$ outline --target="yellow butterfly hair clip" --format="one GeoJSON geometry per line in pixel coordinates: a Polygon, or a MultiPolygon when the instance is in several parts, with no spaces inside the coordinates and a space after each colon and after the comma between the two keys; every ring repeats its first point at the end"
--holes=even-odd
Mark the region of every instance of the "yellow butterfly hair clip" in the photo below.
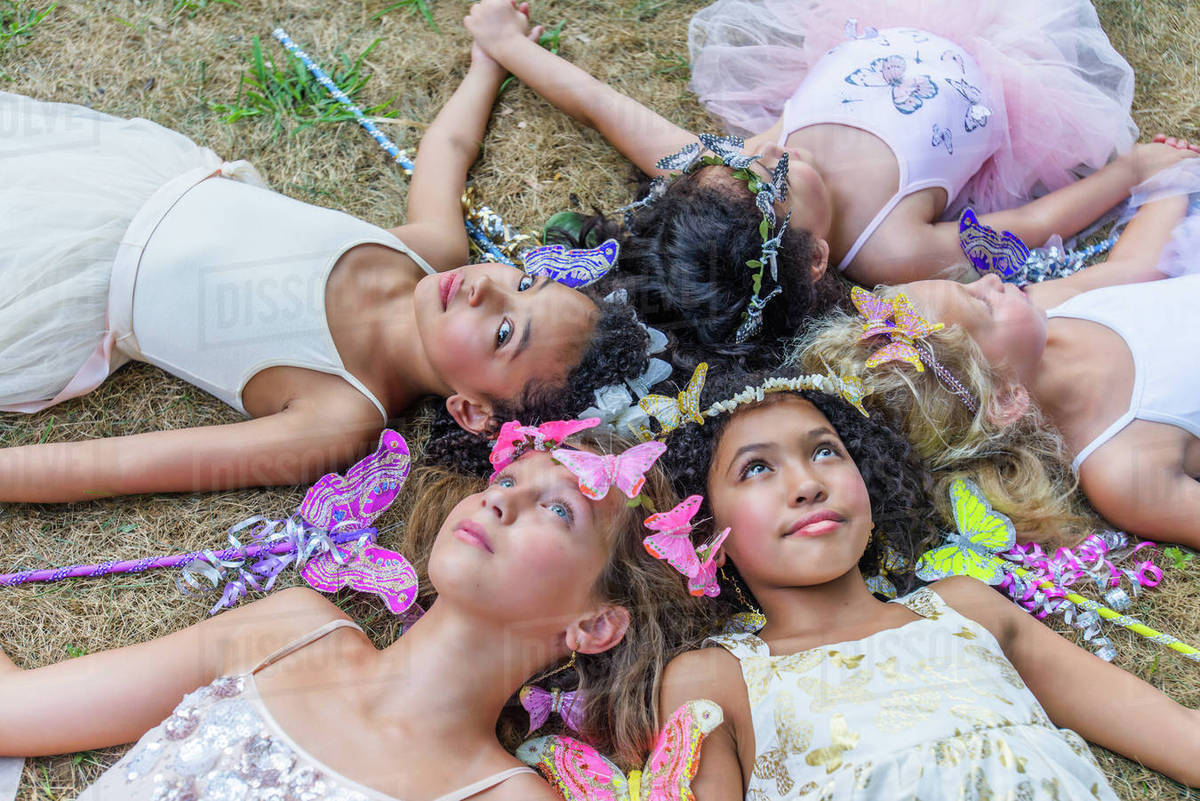
{"type": "Polygon", "coordinates": [[[675,397],[653,394],[647,395],[639,401],[639,407],[645,412],[658,420],[661,427],[661,435],[665,435],[687,421],[703,424],[705,418],[699,407],[699,403],[708,369],[707,362],[701,362],[696,367],[684,390],[675,397]]]}

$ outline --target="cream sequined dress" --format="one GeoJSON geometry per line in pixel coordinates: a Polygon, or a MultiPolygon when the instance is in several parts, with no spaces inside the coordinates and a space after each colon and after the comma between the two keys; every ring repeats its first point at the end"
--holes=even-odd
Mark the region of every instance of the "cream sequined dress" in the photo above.
{"type": "Polygon", "coordinates": [[[746,801],[786,799],[920,799],[926,801],[941,799],[1116,799],[1084,741],[1074,732],[1056,728],[987,630],[954,611],[932,590],[924,588],[897,600],[922,618],[857,641],[829,645],[790,655],[772,656],[766,643],[753,634],[728,634],[710,639],[739,658],[751,706],[757,755],[746,801]]]}

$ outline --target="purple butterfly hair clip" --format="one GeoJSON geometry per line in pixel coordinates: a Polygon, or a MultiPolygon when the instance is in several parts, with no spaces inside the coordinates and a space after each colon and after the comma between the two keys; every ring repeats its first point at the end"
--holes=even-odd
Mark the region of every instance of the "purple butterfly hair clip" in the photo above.
{"type": "Polygon", "coordinates": [[[523,256],[526,273],[531,276],[548,277],[558,283],[576,289],[588,286],[600,280],[615,267],[619,254],[619,243],[614,239],[608,239],[596,248],[568,250],[562,245],[546,245],[526,252],[523,256]]]}

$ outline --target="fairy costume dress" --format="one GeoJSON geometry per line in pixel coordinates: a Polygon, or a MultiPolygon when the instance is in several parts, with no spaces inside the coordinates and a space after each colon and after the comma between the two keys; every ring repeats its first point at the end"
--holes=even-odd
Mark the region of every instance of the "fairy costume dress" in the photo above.
{"type": "Polygon", "coordinates": [[[746,796],[748,801],[781,801],[785,799],[912,799],[1011,798],[1116,799],[1086,744],[1076,733],[1056,728],[986,629],[952,609],[932,589],[924,588],[897,600],[922,617],[901,627],[883,630],[862,640],[832,644],[789,655],[772,656],[766,643],[753,634],[727,634],[709,639],[739,658],[752,712],[756,757],[746,796]]]}
{"type": "Polygon", "coordinates": [[[1078,177],[1077,168],[1095,169],[1131,146],[1138,132],[1130,116],[1134,71],[1111,46],[1088,0],[997,0],[950,3],[939,0],[721,0],[695,14],[688,28],[693,90],[708,110],[736,133],[759,133],[783,117],[782,139],[809,125],[832,123],[864,128],[891,147],[900,166],[900,187],[843,261],[842,270],[894,205],[910,193],[935,185],[946,189],[948,215],[968,204],[981,214],[1022,205],[1038,193],[1058,189],[1078,177]]]}
{"type": "Polygon", "coordinates": [[[344,366],[329,331],[325,305],[325,283],[339,258],[357,244],[374,243],[408,255],[426,274],[435,271],[390,232],[343,213],[302,203],[269,190],[248,162],[227,162],[178,133],[143,119],[123,120],[76,105],[44,102],[0,91],[0,325],[0,411],[33,412],[96,388],[112,370],[131,360],[147,361],[205,390],[244,414],[241,390],[258,371],[282,364],[338,375],[364,394],[387,421],[387,410],[344,366]]]}
{"type": "MultiPolygon", "coordinates": [[[[257,688],[254,674],[342,627],[359,628],[345,619],[332,621],[280,649],[247,673],[223,677],[185,696],[169,718],[143,736],[128,753],[78,796],[77,801],[100,801],[119,798],[128,801],[391,801],[397,799],[358,783],[330,769],[299,746],[276,723],[257,688]]],[[[533,772],[529,767],[520,766],[488,776],[433,801],[464,801],[516,775],[533,772]]]]}

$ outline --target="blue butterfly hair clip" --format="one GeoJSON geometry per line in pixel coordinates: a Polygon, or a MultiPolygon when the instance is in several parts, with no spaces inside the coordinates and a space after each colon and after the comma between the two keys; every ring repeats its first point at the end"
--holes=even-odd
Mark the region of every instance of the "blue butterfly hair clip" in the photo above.
{"type": "Polygon", "coordinates": [[[544,276],[569,287],[576,289],[590,285],[598,281],[614,268],[619,254],[619,243],[614,239],[608,239],[595,248],[570,250],[561,245],[545,245],[529,251],[523,256],[526,274],[533,276],[544,276]]]}

